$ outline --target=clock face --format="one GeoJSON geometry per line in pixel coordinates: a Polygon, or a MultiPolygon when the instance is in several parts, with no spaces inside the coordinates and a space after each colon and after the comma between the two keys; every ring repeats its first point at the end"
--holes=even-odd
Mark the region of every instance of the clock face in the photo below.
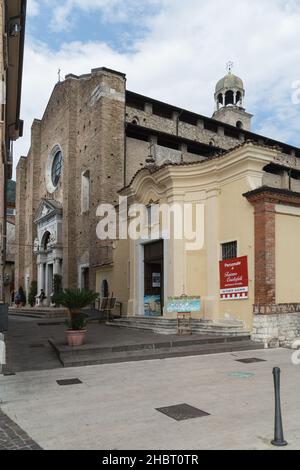
{"type": "Polygon", "coordinates": [[[46,181],[47,191],[50,193],[54,193],[58,186],[62,175],[63,167],[63,156],[62,151],[60,145],[56,144],[48,156],[46,167],[46,181]]]}

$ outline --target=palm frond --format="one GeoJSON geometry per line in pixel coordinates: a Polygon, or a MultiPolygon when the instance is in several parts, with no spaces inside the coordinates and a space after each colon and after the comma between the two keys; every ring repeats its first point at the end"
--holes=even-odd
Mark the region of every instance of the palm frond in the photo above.
{"type": "Polygon", "coordinates": [[[98,294],[88,290],[82,289],[76,288],[78,289],[66,289],[62,292],[56,295],[55,299],[57,303],[71,310],[79,310],[88,306],[94,302],[98,298],[98,294]]]}

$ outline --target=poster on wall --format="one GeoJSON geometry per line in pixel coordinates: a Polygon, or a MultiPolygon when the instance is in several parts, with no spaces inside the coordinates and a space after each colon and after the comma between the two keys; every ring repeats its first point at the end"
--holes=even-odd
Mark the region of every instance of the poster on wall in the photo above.
{"type": "Polygon", "coordinates": [[[199,297],[194,297],[183,296],[179,297],[169,297],[168,299],[167,310],[168,313],[175,313],[173,312],[181,313],[185,313],[200,312],[201,310],[201,298],[199,297]]]}
{"type": "Polygon", "coordinates": [[[147,316],[153,317],[157,316],[161,316],[161,300],[160,295],[146,295],[144,298],[144,315],[147,316]]]}
{"type": "Polygon", "coordinates": [[[161,274],[159,273],[152,273],[152,288],[160,288],[161,286],[161,274]]]}
{"type": "Polygon", "coordinates": [[[220,292],[221,300],[241,300],[248,299],[249,292],[248,269],[248,256],[237,258],[229,260],[220,261],[220,292]]]}

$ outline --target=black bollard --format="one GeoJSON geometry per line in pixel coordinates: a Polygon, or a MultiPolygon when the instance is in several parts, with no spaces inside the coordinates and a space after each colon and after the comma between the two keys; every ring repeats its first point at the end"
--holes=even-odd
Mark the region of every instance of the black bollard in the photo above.
{"type": "Polygon", "coordinates": [[[281,408],[280,389],[280,375],[281,371],[280,368],[274,368],[273,371],[274,380],[275,398],[275,436],[273,442],[272,440],[272,445],[279,447],[287,446],[288,444],[284,439],[282,420],[281,408]]]}

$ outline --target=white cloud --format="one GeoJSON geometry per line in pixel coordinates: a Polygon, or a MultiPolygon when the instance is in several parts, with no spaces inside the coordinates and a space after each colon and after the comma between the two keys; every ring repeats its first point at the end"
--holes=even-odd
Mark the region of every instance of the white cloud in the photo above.
{"type": "MultiPolygon", "coordinates": [[[[58,52],[50,51],[44,44],[38,43],[31,38],[27,43],[25,58],[22,117],[26,120],[25,137],[16,144],[16,161],[20,154],[26,154],[29,146],[31,123],[34,117],[41,117],[57,78],[57,71],[60,67],[64,74],[71,73],[79,74],[89,72],[91,68],[105,66],[127,73],[129,89],[211,116],[214,105],[213,99],[214,85],[225,72],[225,64],[229,59],[235,62],[234,72],[244,79],[247,95],[247,111],[255,113],[254,122],[256,130],[271,137],[300,143],[300,105],[293,105],[291,99],[293,82],[300,79],[300,5],[299,1],[267,0],[232,0],[229,4],[228,0],[161,0],[161,11],[156,15],[143,17],[149,29],[144,39],[135,44],[134,53],[120,53],[103,43],[94,42],[62,44],[58,52]],[[267,116],[265,120],[258,119],[263,114],[267,116]]],[[[82,8],[93,8],[92,4],[107,6],[109,2],[102,0],[72,0],[64,3],[81,4],[82,8]]],[[[116,5],[119,0],[112,0],[116,5]]]]}
{"type": "Polygon", "coordinates": [[[44,0],[53,9],[53,13],[51,21],[51,26],[54,31],[60,31],[72,28],[73,24],[72,15],[76,8],[85,12],[97,11],[101,11],[105,21],[108,22],[123,22],[129,20],[133,21],[149,8],[154,5],[163,5],[167,0],[114,0],[67,0],[63,1],[59,0],[44,0]]]}
{"type": "Polygon", "coordinates": [[[27,12],[28,16],[35,16],[39,15],[40,11],[40,5],[38,2],[38,0],[28,0],[27,3],[27,12]]]}

